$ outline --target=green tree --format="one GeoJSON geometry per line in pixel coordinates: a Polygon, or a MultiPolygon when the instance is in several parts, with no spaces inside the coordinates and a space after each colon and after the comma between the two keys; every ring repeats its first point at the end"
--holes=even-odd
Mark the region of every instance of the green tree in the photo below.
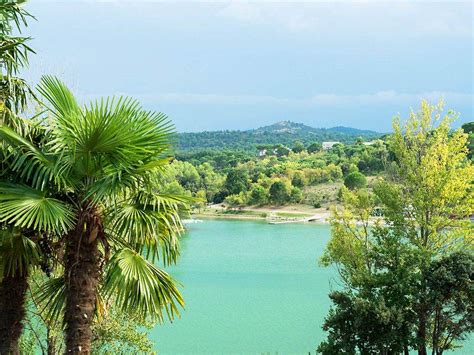
{"type": "Polygon", "coordinates": [[[276,155],[279,157],[288,156],[290,152],[290,149],[284,146],[280,145],[277,147],[276,148],[276,155]]]}
{"type": "Polygon", "coordinates": [[[12,32],[17,31],[21,33],[22,26],[27,26],[27,19],[32,17],[22,6],[26,1],[3,1],[0,5],[0,72],[1,76],[0,81],[0,109],[2,122],[10,125],[15,123],[10,121],[11,115],[22,111],[26,108],[28,97],[32,92],[24,79],[18,77],[19,72],[28,65],[28,55],[34,52],[27,44],[30,38],[23,36],[15,36],[12,32]]]}
{"type": "Polygon", "coordinates": [[[465,131],[464,132],[468,134],[468,141],[467,145],[468,151],[468,157],[473,160],[474,160],[474,122],[469,122],[464,124],[463,124],[461,128],[465,131]]]}
{"type": "Polygon", "coordinates": [[[306,195],[306,203],[307,203],[315,208],[319,208],[321,207],[322,199],[320,194],[315,192],[311,192],[307,194],[306,195]]]}
{"type": "Polygon", "coordinates": [[[187,190],[182,186],[180,185],[178,181],[173,181],[171,182],[163,185],[162,190],[163,193],[172,195],[185,196],[191,196],[191,192],[187,190]]]}
{"type": "Polygon", "coordinates": [[[322,144],[319,142],[312,142],[307,148],[307,152],[311,154],[314,153],[318,152],[322,150],[322,144]]]}
{"type": "Polygon", "coordinates": [[[226,189],[229,194],[238,194],[241,192],[246,192],[248,188],[248,175],[243,170],[239,169],[233,169],[228,172],[224,185],[225,190],[226,189]]]}
{"type": "Polygon", "coordinates": [[[297,187],[292,187],[290,190],[290,201],[293,203],[298,203],[302,202],[303,198],[303,192],[297,187]]]}
{"type": "Polygon", "coordinates": [[[259,185],[254,185],[250,192],[250,197],[249,201],[251,204],[258,205],[263,205],[267,203],[268,201],[268,193],[264,187],[259,185]]]}
{"type": "MultiPolygon", "coordinates": [[[[27,279],[30,266],[36,263],[39,258],[39,250],[33,241],[34,233],[24,228],[15,228],[5,221],[0,219],[0,353],[18,353],[19,338],[23,328],[22,320],[25,314],[25,298],[27,287],[27,279]]],[[[18,117],[18,114],[26,109],[28,97],[31,91],[25,81],[18,76],[20,72],[28,63],[28,55],[34,51],[27,45],[29,38],[19,35],[13,35],[15,31],[21,33],[22,27],[27,25],[27,20],[30,16],[22,7],[23,1],[2,1],[0,5],[0,126],[7,126],[19,133],[25,135],[32,134],[35,130],[23,119],[18,117]]],[[[8,163],[8,153],[3,142],[0,142],[0,168],[2,177],[11,181],[20,178],[13,174],[8,163]]]]}
{"type": "Polygon", "coordinates": [[[193,192],[191,193],[195,193],[199,190],[201,183],[201,179],[200,175],[197,170],[191,163],[185,162],[176,161],[172,164],[175,169],[176,178],[181,185],[187,190],[193,192]]]}
{"type": "Polygon", "coordinates": [[[305,149],[305,148],[304,144],[300,141],[295,141],[293,147],[292,146],[292,151],[295,153],[299,153],[304,151],[305,149]]]}
{"type": "MultiPolygon", "coordinates": [[[[466,290],[468,263],[456,271],[461,278],[452,289],[452,298],[443,298],[442,293],[446,286],[445,282],[455,274],[447,266],[455,263],[443,260],[443,273],[435,273],[437,262],[457,250],[467,250],[472,253],[472,227],[468,218],[474,211],[474,190],[472,186],[474,167],[466,155],[467,135],[460,130],[451,133],[450,124],[456,116],[450,112],[442,118],[442,105],[432,106],[423,101],[420,112],[412,112],[405,126],[401,126],[398,119],[394,119],[394,132],[390,143],[394,159],[387,172],[387,177],[375,186],[373,198],[366,190],[351,191],[342,190],[343,206],[333,210],[332,235],[322,260],[323,264],[337,264],[345,287],[343,291],[351,302],[360,299],[370,299],[372,304],[386,304],[397,317],[387,323],[399,336],[394,345],[389,342],[392,337],[384,337],[383,326],[371,346],[378,342],[388,351],[397,351],[395,345],[406,353],[411,349],[416,349],[420,355],[425,355],[430,344],[438,354],[445,350],[438,340],[450,338],[445,346],[452,347],[451,340],[461,340],[471,328],[469,324],[470,302],[465,302],[470,293],[466,290]],[[381,208],[385,223],[372,225],[371,216],[377,203],[381,208]],[[452,307],[454,303],[462,306],[457,309],[452,307]],[[450,325],[457,329],[459,333],[454,332],[450,325]],[[455,325],[462,319],[462,326],[455,325]]],[[[323,346],[328,349],[341,343],[341,339],[346,336],[360,338],[358,332],[367,332],[363,328],[353,327],[352,331],[341,328],[341,323],[333,323],[335,315],[350,308],[337,305],[327,319],[331,335],[323,346]]],[[[364,348],[356,344],[361,352],[364,348]]],[[[461,262],[457,256],[454,260],[461,262]]]]}
{"type": "Polygon", "coordinates": [[[273,182],[269,190],[270,199],[272,203],[280,205],[284,204],[288,202],[290,198],[290,191],[287,185],[283,181],[279,180],[278,180],[274,182],[273,182]]]}
{"type": "Polygon", "coordinates": [[[201,164],[197,167],[198,172],[201,178],[201,187],[205,190],[206,194],[206,198],[208,202],[213,202],[216,196],[221,189],[224,183],[224,178],[216,172],[210,163],[206,162],[201,164]]]}
{"type": "Polygon", "coordinates": [[[99,354],[109,354],[113,353],[120,354],[126,353],[133,354],[153,354],[153,343],[148,337],[148,332],[152,329],[155,324],[145,319],[140,315],[134,314],[130,312],[125,313],[117,309],[112,307],[108,313],[95,323],[92,329],[93,336],[92,349],[92,353],[99,354]]]}
{"type": "Polygon", "coordinates": [[[10,146],[10,153],[15,161],[15,169],[29,183],[0,182],[0,219],[22,228],[32,228],[39,231],[53,231],[60,236],[64,251],[64,273],[60,278],[50,280],[60,288],[44,285],[44,293],[55,289],[50,295],[58,305],[54,309],[64,310],[66,353],[91,352],[92,325],[100,288],[105,299],[113,299],[121,310],[162,319],[165,311],[170,318],[178,313],[183,300],[172,277],[154,265],[153,261],[159,257],[165,265],[175,262],[179,251],[178,234],[181,228],[179,210],[188,203],[185,198],[160,194],[158,189],[160,173],[168,163],[167,154],[172,128],[164,115],[143,110],[136,101],[126,98],[100,100],[82,108],[67,87],[55,77],[43,77],[39,89],[47,105],[49,116],[45,118],[50,128],[45,133],[44,140],[39,142],[26,139],[5,126],[0,127],[0,138],[10,146]]]}
{"type": "Polygon", "coordinates": [[[245,194],[246,193],[241,192],[238,194],[230,195],[225,198],[225,201],[229,208],[233,209],[234,208],[241,207],[245,206],[247,202],[247,198],[245,194]]]}
{"type": "Polygon", "coordinates": [[[351,190],[363,188],[367,186],[367,180],[365,176],[361,173],[356,171],[349,173],[344,180],[344,185],[351,190]]]}
{"type": "Polygon", "coordinates": [[[430,307],[429,312],[432,316],[432,327],[433,327],[430,346],[435,355],[440,355],[446,350],[452,349],[453,342],[465,340],[466,336],[474,330],[474,289],[473,285],[474,281],[474,254],[463,251],[458,251],[442,257],[438,260],[434,260],[426,271],[424,277],[426,281],[428,292],[428,299],[430,307]]]}
{"type": "Polygon", "coordinates": [[[306,184],[306,181],[304,173],[301,171],[295,171],[292,178],[292,185],[299,188],[303,188],[306,184]]]}

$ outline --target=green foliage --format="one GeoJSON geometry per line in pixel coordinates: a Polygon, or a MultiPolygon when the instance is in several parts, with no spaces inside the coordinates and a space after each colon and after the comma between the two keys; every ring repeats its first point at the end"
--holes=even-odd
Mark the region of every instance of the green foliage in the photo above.
{"type": "Polygon", "coordinates": [[[292,178],[292,185],[299,188],[303,188],[306,184],[306,179],[304,173],[300,171],[295,171],[292,178]]]}
{"type": "Polygon", "coordinates": [[[280,145],[292,147],[295,141],[299,141],[305,145],[308,145],[315,142],[332,141],[339,141],[345,143],[354,143],[358,137],[362,137],[366,140],[371,140],[380,136],[380,134],[372,131],[363,131],[355,129],[341,127],[337,127],[330,129],[319,129],[306,126],[301,124],[285,121],[274,125],[252,130],[242,131],[208,131],[196,133],[182,133],[178,135],[178,146],[180,151],[190,151],[210,149],[221,150],[237,150],[248,151],[254,154],[257,146],[271,146],[280,145]]]}
{"type": "Polygon", "coordinates": [[[309,144],[307,148],[308,153],[314,153],[319,152],[322,148],[322,144],[318,142],[314,142],[310,144],[309,144]]]}
{"type": "Polygon", "coordinates": [[[168,318],[173,319],[176,314],[179,314],[178,306],[184,306],[184,301],[178,290],[175,282],[170,275],[155,266],[138,253],[130,249],[124,249],[114,254],[110,261],[105,275],[103,287],[104,294],[115,301],[113,302],[126,312],[135,312],[143,317],[154,314],[161,323],[163,320],[163,308],[168,318]]]}
{"type": "Polygon", "coordinates": [[[324,323],[323,329],[329,332],[328,339],[319,345],[318,352],[325,355],[342,354],[394,354],[403,352],[404,344],[400,340],[400,335],[406,333],[403,315],[399,313],[399,309],[387,305],[383,298],[377,300],[363,296],[354,296],[349,292],[332,292],[329,296],[334,305],[324,323]]]}
{"type": "MultiPolygon", "coordinates": [[[[44,77],[39,87],[47,105],[47,116],[39,116],[30,122],[40,126],[47,123],[48,129],[40,129],[38,134],[25,134],[2,125],[0,129],[3,162],[8,169],[0,184],[0,220],[10,226],[26,228],[33,234],[44,233],[46,244],[50,259],[61,259],[64,254],[64,240],[69,238],[68,232],[79,223],[77,219],[81,215],[81,226],[88,228],[95,224],[88,237],[100,240],[101,262],[100,288],[106,298],[124,311],[134,311],[142,317],[149,317],[161,321],[166,317],[173,319],[184,304],[175,282],[167,273],[156,266],[153,261],[160,260],[165,265],[175,263],[179,254],[179,233],[183,229],[179,216],[190,200],[182,196],[164,194],[160,190],[165,171],[169,167],[168,150],[173,128],[164,114],[144,111],[135,100],[127,98],[104,99],[85,106],[80,106],[71,92],[62,82],[53,77],[44,77]]],[[[60,274],[45,283],[42,288],[41,303],[48,305],[46,314],[52,323],[63,316],[67,278],[71,271],[58,268],[60,274]]],[[[195,177],[200,178],[193,165],[182,164],[181,176],[192,182],[195,177]]],[[[99,313],[105,310],[98,306],[99,313]]]]}
{"type": "Polygon", "coordinates": [[[322,199],[320,195],[320,194],[312,192],[306,195],[306,201],[307,203],[315,208],[319,208],[321,207],[322,199]]]}
{"type": "Polygon", "coordinates": [[[0,180],[0,222],[7,222],[17,227],[28,228],[40,231],[52,231],[61,234],[70,229],[73,224],[73,213],[66,204],[59,200],[51,197],[46,196],[46,193],[29,187],[25,185],[2,182],[0,180]]]}
{"type": "Polygon", "coordinates": [[[293,203],[301,203],[303,199],[303,192],[297,187],[292,187],[290,191],[290,201],[293,203]]]}
{"type": "Polygon", "coordinates": [[[276,149],[276,154],[278,157],[287,156],[290,154],[290,149],[284,146],[278,146],[276,149]]]}
{"type": "Polygon", "coordinates": [[[268,198],[269,198],[267,190],[264,187],[259,185],[255,185],[250,192],[250,197],[249,202],[254,205],[263,205],[267,203],[268,203],[268,198]]]}
{"type": "Polygon", "coordinates": [[[290,149],[295,153],[300,153],[304,151],[305,149],[305,145],[300,141],[295,141],[293,147],[290,149]]]}
{"type": "Polygon", "coordinates": [[[0,122],[5,122],[9,123],[10,116],[26,109],[27,103],[29,96],[34,96],[28,85],[22,78],[18,77],[19,71],[28,65],[28,55],[35,52],[27,45],[30,38],[22,36],[15,36],[14,32],[21,32],[23,26],[27,27],[27,19],[33,17],[21,7],[25,1],[2,1],[0,4],[0,117],[0,122]]]}
{"type": "MultiPolygon", "coordinates": [[[[200,189],[206,191],[206,199],[208,203],[220,203],[229,195],[237,195],[241,192],[249,192],[257,186],[261,186],[268,192],[272,183],[276,180],[281,179],[285,181],[290,192],[293,187],[300,189],[304,198],[300,198],[295,195],[284,203],[298,201],[313,204],[308,197],[313,186],[341,181],[343,177],[360,169],[362,174],[367,175],[379,172],[384,167],[389,153],[388,148],[384,141],[379,140],[368,145],[362,144],[338,145],[330,151],[322,151],[319,144],[315,144],[316,148],[314,152],[302,151],[298,153],[291,152],[281,144],[257,146],[266,154],[260,155],[235,151],[200,151],[193,153],[179,153],[179,158],[185,161],[176,160],[170,165],[169,175],[163,182],[165,191],[169,191],[168,185],[172,183],[173,191],[177,191],[175,184],[175,180],[194,197],[200,189]],[[189,179],[183,179],[182,169],[186,162],[188,170],[192,170],[191,163],[199,173],[200,179],[194,176],[192,185],[188,183],[189,179]]],[[[320,194],[318,206],[323,201],[334,201],[334,193],[320,194]]],[[[250,195],[246,202],[250,204],[275,203],[270,201],[265,202],[261,199],[252,200],[250,195]]]]}
{"type": "Polygon", "coordinates": [[[235,194],[227,196],[225,199],[225,201],[230,208],[242,207],[246,205],[247,201],[247,197],[245,193],[241,192],[239,194],[235,194]]]}
{"type": "Polygon", "coordinates": [[[340,190],[341,206],[334,208],[331,222],[332,234],[321,262],[325,265],[337,265],[343,285],[343,289],[330,295],[334,305],[327,317],[324,326],[329,333],[327,340],[317,348],[323,353],[407,353],[413,349],[426,354],[426,347],[431,345],[434,354],[441,354],[466,337],[473,327],[472,311],[473,303],[472,274],[473,250],[472,227],[467,217],[474,212],[473,166],[466,156],[466,134],[460,131],[451,132],[449,125],[453,117],[451,112],[441,120],[441,106],[431,106],[423,102],[420,112],[412,113],[404,128],[395,120],[391,146],[393,157],[385,178],[376,183],[373,194],[363,189],[351,191],[346,188],[340,190]],[[382,211],[384,221],[372,217],[376,209],[382,211]]]}
{"type": "Polygon", "coordinates": [[[275,204],[280,205],[284,204],[290,200],[290,196],[291,192],[286,183],[280,180],[276,180],[278,181],[273,182],[269,189],[270,201],[275,204]]]}
{"type": "Polygon", "coordinates": [[[6,228],[1,230],[0,231],[0,281],[5,275],[14,276],[18,273],[21,274],[27,273],[31,265],[35,265],[39,264],[41,252],[37,244],[20,230],[16,228],[6,228]]]}
{"type": "Polygon", "coordinates": [[[367,186],[367,181],[366,177],[362,174],[359,172],[355,171],[350,173],[349,173],[344,180],[344,185],[351,190],[363,188],[367,186]]]}
{"type": "Polygon", "coordinates": [[[147,332],[153,328],[154,323],[146,320],[133,313],[124,313],[116,309],[113,309],[93,326],[94,339],[92,345],[92,352],[98,354],[122,354],[126,353],[131,354],[153,354],[153,343],[149,340],[147,332]]]}
{"type": "MultiPolygon", "coordinates": [[[[92,330],[93,335],[92,348],[93,353],[102,354],[119,353],[149,354],[153,353],[153,344],[148,337],[148,331],[154,327],[155,323],[144,318],[134,311],[126,313],[114,305],[115,301],[105,305],[107,311],[96,317],[92,330]]],[[[20,341],[20,354],[50,353],[55,354],[64,352],[63,329],[61,322],[51,323],[44,305],[38,297],[40,289],[48,278],[44,273],[37,270],[30,275],[30,291],[27,298],[27,315],[24,321],[25,328],[20,341]]]]}
{"type": "Polygon", "coordinates": [[[472,160],[474,160],[474,122],[469,122],[464,124],[463,124],[461,128],[462,128],[464,132],[468,134],[468,140],[467,144],[468,152],[468,157],[472,160]]]}
{"type": "Polygon", "coordinates": [[[471,252],[459,251],[442,257],[438,260],[434,260],[426,271],[424,277],[426,280],[428,291],[428,303],[430,306],[429,312],[433,315],[433,333],[431,347],[436,353],[440,353],[445,349],[451,349],[456,342],[464,340],[474,329],[474,254],[471,252]]]}
{"type": "Polygon", "coordinates": [[[231,169],[227,175],[224,185],[224,187],[229,194],[238,194],[242,192],[246,192],[248,188],[248,176],[244,170],[240,169],[231,169]]]}

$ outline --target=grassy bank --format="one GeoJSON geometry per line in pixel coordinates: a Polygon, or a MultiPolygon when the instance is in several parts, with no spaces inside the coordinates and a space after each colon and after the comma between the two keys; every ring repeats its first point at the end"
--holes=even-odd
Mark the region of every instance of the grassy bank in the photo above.
{"type": "Polygon", "coordinates": [[[318,209],[303,205],[281,206],[272,206],[248,207],[237,209],[228,209],[221,205],[213,205],[204,209],[194,211],[192,214],[194,218],[214,218],[252,220],[260,220],[288,222],[294,222],[308,218],[315,218],[321,221],[325,220],[329,215],[329,211],[325,208],[320,208],[318,209]]]}

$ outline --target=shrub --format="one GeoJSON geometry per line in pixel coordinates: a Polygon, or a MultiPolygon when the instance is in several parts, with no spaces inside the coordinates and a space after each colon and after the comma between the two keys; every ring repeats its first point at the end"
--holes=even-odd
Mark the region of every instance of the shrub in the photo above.
{"type": "Polygon", "coordinates": [[[367,180],[365,176],[361,173],[356,171],[349,173],[346,177],[344,181],[344,185],[351,190],[363,188],[367,186],[367,180]]]}

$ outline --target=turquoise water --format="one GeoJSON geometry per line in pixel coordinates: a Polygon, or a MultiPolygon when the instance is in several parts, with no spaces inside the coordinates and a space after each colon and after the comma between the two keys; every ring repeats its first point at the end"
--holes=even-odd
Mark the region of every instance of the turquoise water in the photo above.
{"type": "MultiPolygon", "coordinates": [[[[170,270],[173,276],[184,285],[182,289],[186,304],[181,318],[153,329],[150,336],[155,343],[160,354],[204,354],[253,353],[306,354],[315,350],[319,342],[325,338],[321,326],[330,304],[327,295],[331,288],[337,288],[337,272],[333,269],[321,268],[316,264],[329,238],[329,227],[325,225],[292,224],[272,225],[261,222],[211,220],[191,225],[182,242],[183,250],[178,265],[170,270]]],[[[470,353],[466,349],[455,353],[470,353]]]]}

